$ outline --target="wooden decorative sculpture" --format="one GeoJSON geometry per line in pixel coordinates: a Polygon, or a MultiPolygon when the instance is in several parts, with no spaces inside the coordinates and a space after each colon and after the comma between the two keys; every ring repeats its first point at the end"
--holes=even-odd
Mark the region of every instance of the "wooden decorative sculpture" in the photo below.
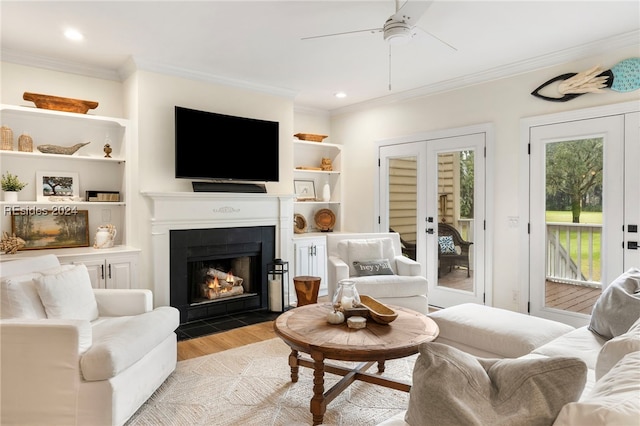
{"type": "Polygon", "coordinates": [[[628,92],[636,90],[640,88],[640,58],[631,58],[621,61],[609,70],[603,70],[600,66],[596,66],[588,70],[578,73],[568,73],[553,78],[547,81],[534,90],[531,94],[537,97],[548,101],[559,102],[565,102],[575,98],[586,93],[602,93],[606,87],[618,92],[628,92]],[[544,88],[558,81],[563,81],[558,86],[557,90],[561,97],[552,97],[543,95],[538,93],[544,88]]]}
{"type": "Polygon", "coordinates": [[[37,148],[40,152],[45,153],[67,155],[72,155],[81,148],[91,142],[87,142],[85,143],[79,143],[72,146],[66,147],[55,145],[46,144],[44,145],[38,145],[37,148]]]}

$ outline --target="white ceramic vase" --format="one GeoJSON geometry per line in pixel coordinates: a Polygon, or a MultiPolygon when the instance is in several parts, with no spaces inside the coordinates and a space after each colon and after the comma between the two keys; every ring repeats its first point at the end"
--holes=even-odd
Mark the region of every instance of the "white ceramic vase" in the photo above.
{"type": "Polygon", "coordinates": [[[3,196],[4,201],[10,203],[14,203],[18,201],[18,192],[16,191],[2,191],[4,192],[3,196]]]}
{"type": "Polygon", "coordinates": [[[330,186],[328,182],[327,181],[324,185],[322,195],[323,201],[328,202],[331,200],[330,186]]]}

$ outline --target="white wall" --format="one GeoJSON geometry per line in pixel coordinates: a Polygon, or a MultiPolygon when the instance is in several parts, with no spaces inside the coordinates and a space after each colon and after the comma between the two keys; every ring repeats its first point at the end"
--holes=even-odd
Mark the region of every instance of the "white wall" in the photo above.
{"type": "Polygon", "coordinates": [[[493,286],[494,306],[518,310],[513,298],[513,291],[518,291],[518,269],[520,262],[518,229],[508,227],[508,217],[526,217],[525,213],[518,210],[518,199],[529,195],[519,193],[520,118],[640,99],[640,91],[620,93],[609,90],[602,94],[586,94],[568,102],[549,102],[534,97],[529,93],[544,82],[560,74],[583,71],[599,64],[607,68],[626,58],[638,56],[638,47],[622,49],[579,61],[439,94],[332,116],[331,132],[334,143],[341,143],[346,157],[359,160],[347,163],[343,176],[344,229],[357,232],[368,232],[375,230],[374,215],[375,186],[370,183],[378,180],[376,141],[432,131],[493,122],[495,133],[495,149],[493,193],[494,228],[493,232],[494,250],[486,257],[493,260],[493,283],[486,283],[493,286]]]}
{"type": "Polygon", "coordinates": [[[0,67],[0,100],[4,104],[34,107],[33,102],[23,100],[23,93],[28,92],[93,101],[97,101],[100,105],[95,109],[89,110],[88,114],[112,117],[125,118],[123,110],[122,82],[83,76],[21,65],[5,62],[1,62],[0,67]]]}
{"type": "MultiPolygon", "coordinates": [[[[143,71],[138,71],[126,81],[128,105],[132,107],[138,127],[138,191],[143,192],[192,192],[191,181],[174,177],[174,105],[215,112],[280,122],[280,182],[267,183],[267,191],[271,194],[293,194],[293,155],[292,151],[293,129],[293,100],[287,98],[194,80],[143,71]]],[[[150,253],[151,245],[149,200],[142,195],[132,200],[136,222],[141,224],[135,237],[142,252],[140,275],[141,283],[150,282],[152,269],[150,253]]],[[[193,143],[206,143],[207,138],[214,137],[228,138],[228,144],[243,135],[202,135],[203,140],[193,143]]],[[[242,159],[213,158],[212,162],[230,162],[241,168],[242,159]]],[[[261,140],[254,140],[258,145],[261,140]]]]}

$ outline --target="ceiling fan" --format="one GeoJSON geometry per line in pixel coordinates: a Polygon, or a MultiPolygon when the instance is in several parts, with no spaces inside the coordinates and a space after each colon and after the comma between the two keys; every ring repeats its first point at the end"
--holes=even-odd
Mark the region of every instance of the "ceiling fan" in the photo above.
{"type": "Polygon", "coordinates": [[[309,40],[341,36],[364,34],[378,34],[382,33],[384,40],[389,44],[389,90],[391,90],[391,46],[406,44],[415,39],[423,39],[432,38],[442,43],[452,50],[457,51],[455,47],[422,28],[415,25],[431,5],[434,1],[407,1],[400,7],[401,0],[395,0],[396,12],[387,19],[381,28],[374,28],[306,37],[301,40],[309,40]]]}

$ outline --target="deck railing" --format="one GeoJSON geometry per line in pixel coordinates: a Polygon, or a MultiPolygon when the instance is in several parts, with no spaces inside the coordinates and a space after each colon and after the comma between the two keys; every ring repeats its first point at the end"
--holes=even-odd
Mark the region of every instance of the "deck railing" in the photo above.
{"type": "Polygon", "coordinates": [[[546,252],[547,262],[547,280],[557,282],[597,287],[601,286],[600,279],[600,244],[602,232],[602,226],[597,224],[553,223],[547,222],[547,248],[546,252]]]}

